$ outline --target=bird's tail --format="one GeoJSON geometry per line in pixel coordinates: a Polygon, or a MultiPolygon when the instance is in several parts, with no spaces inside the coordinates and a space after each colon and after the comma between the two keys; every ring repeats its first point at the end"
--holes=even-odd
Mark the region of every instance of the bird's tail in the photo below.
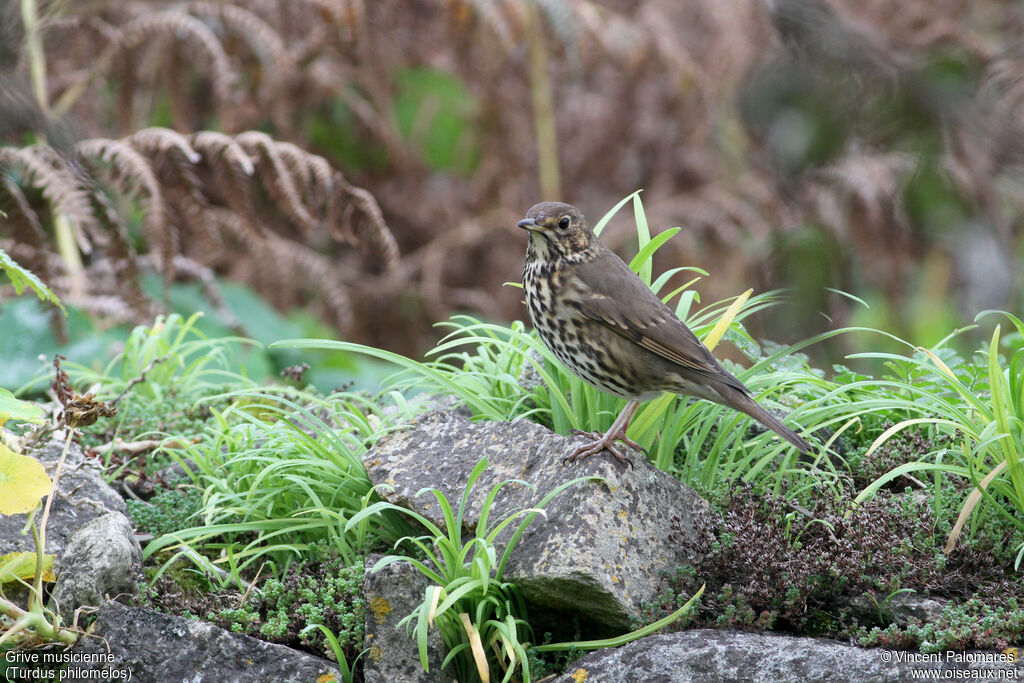
{"type": "Polygon", "coordinates": [[[723,398],[723,403],[749,415],[776,433],[797,448],[803,454],[809,453],[811,445],[805,440],[754,401],[750,396],[731,387],[724,387],[717,389],[723,398]]]}

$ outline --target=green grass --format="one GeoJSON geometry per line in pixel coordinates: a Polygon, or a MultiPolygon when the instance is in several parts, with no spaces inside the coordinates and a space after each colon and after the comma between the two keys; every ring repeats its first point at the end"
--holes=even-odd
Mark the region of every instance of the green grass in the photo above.
{"type": "MultiPolygon", "coordinates": [[[[932,474],[936,506],[949,507],[940,478],[943,473],[966,477],[975,488],[962,504],[959,517],[947,542],[946,551],[950,552],[973,512],[978,522],[993,523],[992,515],[1024,531],[1024,348],[1018,344],[1009,348],[1009,358],[1001,354],[1001,327],[996,325],[989,343],[977,352],[973,364],[945,347],[952,334],[933,349],[914,349],[911,355],[885,354],[857,354],[861,356],[885,360],[892,373],[882,381],[868,380],[851,384],[851,389],[870,382],[875,388],[877,409],[886,411],[900,419],[876,438],[867,452],[875,451],[903,429],[926,427],[937,435],[947,436],[949,445],[921,455],[917,461],[904,464],[878,479],[860,493],[856,502],[865,500],[894,478],[910,474],[932,474]]],[[[1024,323],[1010,313],[1002,313],[1014,326],[1019,334],[1024,334],[1024,323]]],[[[1018,566],[1024,551],[1023,544],[1017,559],[1018,566]]],[[[979,318],[994,314],[986,311],[979,318]]]]}
{"type": "Polygon", "coordinates": [[[348,562],[382,539],[393,540],[408,531],[400,518],[386,516],[372,526],[368,523],[346,528],[349,519],[367,505],[372,497],[372,486],[360,459],[369,445],[413,411],[398,395],[394,412],[386,416],[379,405],[363,396],[343,393],[321,398],[293,390],[283,390],[278,394],[251,391],[231,393],[234,403],[225,412],[217,412],[206,440],[170,454],[192,470],[192,483],[203,490],[203,502],[194,525],[156,539],[144,549],[146,558],[166,548],[207,568],[209,561],[233,573],[250,573],[264,561],[278,568],[299,557],[312,543],[327,542],[348,562]],[[202,559],[208,556],[218,557],[212,561],[202,559]]]}
{"type": "Polygon", "coordinates": [[[222,391],[226,387],[257,386],[241,372],[234,358],[237,346],[258,344],[254,341],[241,337],[208,338],[195,327],[202,313],[195,313],[186,319],[177,314],[157,317],[153,325],[136,327],[131,332],[122,351],[99,372],[70,363],[65,366],[75,386],[101,386],[105,395],[115,396],[129,389],[136,396],[158,399],[170,394],[195,400],[222,391]]]}
{"type": "Polygon", "coordinates": [[[349,526],[353,528],[384,511],[407,515],[428,531],[427,535],[402,537],[396,545],[408,544],[414,552],[384,556],[373,568],[374,573],[394,562],[408,561],[430,581],[424,599],[398,625],[411,625],[423,667],[429,672],[427,642],[429,629],[437,626],[447,646],[447,654],[442,667],[452,666],[459,681],[485,679],[491,671],[502,671],[507,682],[520,667],[523,681],[531,681],[525,647],[530,631],[524,618],[525,608],[516,586],[503,580],[503,572],[512,551],[525,529],[557,493],[587,478],[574,479],[561,485],[547,495],[533,508],[513,512],[496,521],[490,518],[492,504],[499,491],[512,481],[500,482],[489,491],[483,503],[474,536],[463,539],[463,523],[470,491],[489,463],[482,458],[470,474],[456,510],[438,488],[419,492],[435,496],[444,517],[444,529],[418,513],[386,502],[377,502],[350,519],[349,526]],[[499,557],[495,544],[499,533],[515,524],[514,534],[499,557]]]}

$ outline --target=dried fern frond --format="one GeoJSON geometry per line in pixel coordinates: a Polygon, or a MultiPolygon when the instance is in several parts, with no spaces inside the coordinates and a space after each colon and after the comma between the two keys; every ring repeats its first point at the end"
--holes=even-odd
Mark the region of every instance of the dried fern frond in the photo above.
{"type": "Polygon", "coordinates": [[[207,130],[187,137],[168,129],[150,128],[117,140],[98,138],[76,144],[76,161],[63,158],[45,146],[0,148],[0,163],[7,169],[0,187],[19,222],[17,235],[27,235],[36,247],[45,247],[46,236],[40,216],[21,190],[20,185],[37,187],[52,206],[78,225],[89,222],[92,274],[88,296],[96,297],[119,291],[123,302],[141,315],[151,316],[151,303],[143,297],[137,281],[141,268],[159,270],[167,282],[179,275],[200,279],[215,305],[223,305],[215,290],[212,268],[237,270],[240,264],[253,264],[249,272],[272,300],[287,306],[304,302],[310,291],[322,295],[326,310],[341,325],[351,324],[352,308],[346,278],[358,278],[359,270],[338,267],[310,246],[331,238],[362,248],[374,263],[390,269],[398,262],[397,245],[372,194],[351,184],[323,158],[253,130],[233,137],[207,130]],[[140,232],[150,250],[141,258],[131,248],[132,205],[140,208],[140,232]]]}
{"type": "Polygon", "coordinates": [[[295,224],[307,234],[318,227],[319,221],[307,210],[301,190],[309,186],[308,177],[298,178],[290,171],[276,144],[268,135],[255,131],[249,131],[239,135],[236,139],[253,161],[257,176],[262,182],[276,203],[295,224]]]}
{"type": "Polygon", "coordinates": [[[217,110],[224,111],[230,100],[230,88],[236,77],[225,50],[211,29],[197,18],[176,10],[168,10],[163,12],[141,15],[118,28],[117,39],[105,46],[91,69],[79,80],[69,84],[57,100],[54,110],[59,114],[67,111],[87,88],[116,65],[120,66],[132,64],[131,54],[135,49],[145,48],[161,38],[184,42],[201,54],[205,54],[208,61],[208,73],[217,110]]]}
{"type": "Polygon", "coordinates": [[[0,210],[6,216],[0,216],[0,222],[10,227],[11,246],[6,250],[27,268],[35,273],[45,282],[52,282],[54,275],[51,265],[52,261],[45,247],[49,240],[42,227],[39,216],[31,206],[20,187],[7,176],[3,174],[0,178],[0,210]],[[14,245],[20,247],[15,254],[14,245]]]}
{"type": "MultiPolygon", "coordinates": [[[[309,248],[269,233],[264,240],[249,243],[253,258],[234,261],[231,275],[253,285],[273,303],[282,307],[296,304],[297,294],[301,300],[312,294],[321,296],[334,323],[341,329],[348,329],[352,322],[351,298],[347,290],[347,280],[355,280],[358,274],[331,262],[325,257],[309,248]],[[282,287],[281,283],[288,283],[288,287],[282,287]]],[[[234,243],[244,243],[248,238],[249,230],[236,214],[221,210],[212,210],[209,215],[219,230],[234,243]]]]}
{"type": "Polygon", "coordinates": [[[387,225],[375,198],[366,190],[352,185],[337,171],[332,178],[334,190],[332,194],[330,228],[335,237],[345,237],[350,243],[368,245],[368,251],[378,256],[385,270],[390,270],[398,264],[400,256],[397,242],[387,225]],[[341,215],[337,213],[337,207],[341,207],[341,215]]]}
{"type": "Polygon", "coordinates": [[[83,161],[92,162],[97,172],[101,172],[115,185],[122,196],[129,197],[141,203],[144,215],[143,230],[149,244],[155,246],[161,263],[170,264],[175,254],[174,242],[170,237],[162,190],[159,180],[144,155],[125,142],[105,139],[92,139],[76,144],[76,152],[83,161]]]}
{"type": "Polygon", "coordinates": [[[17,169],[22,173],[21,184],[39,189],[54,208],[67,217],[74,228],[81,244],[85,244],[84,231],[96,228],[96,219],[92,212],[89,199],[74,171],[58,153],[48,146],[35,145],[26,148],[0,147],[0,172],[5,172],[9,169],[17,169]]]}
{"type": "MultiPolygon", "coordinates": [[[[915,160],[906,154],[866,155],[848,155],[837,163],[814,171],[808,179],[807,199],[811,206],[816,206],[825,194],[834,198],[847,197],[856,202],[867,220],[856,224],[856,229],[885,234],[888,227],[895,225],[890,221],[895,213],[891,210],[901,202],[900,194],[906,177],[915,167],[915,160]]],[[[838,220],[823,222],[839,234],[854,227],[848,217],[838,220]]],[[[910,231],[908,225],[898,225],[902,232],[910,231]]]]}
{"type": "Polygon", "coordinates": [[[11,234],[14,240],[35,248],[41,248],[47,239],[41,225],[40,218],[32,208],[20,187],[4,174],[0,179],[0,210],[6,214],[6,219],[13,227],[11,234]]]}
{"type": "Polygon", "coordinates": [[[265,235],[256,211],[252,190],[252,182],[255,171],[253,160],[234,138],[215,131],[202,131],[191,136],[190,143],[209,168],[207,191],[208,196],[219,198],[235,213],[244,219],[253,239],[259,239],[265,235]]]}

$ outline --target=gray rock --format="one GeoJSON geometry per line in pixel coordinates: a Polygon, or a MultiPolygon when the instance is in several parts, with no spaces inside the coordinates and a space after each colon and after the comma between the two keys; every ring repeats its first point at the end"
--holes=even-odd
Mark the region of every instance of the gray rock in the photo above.
{"type": "Polygon", "coordinates": [[[70,623],[77,608],[85,605],[98,606],[107,598],[113,598],[120,594],[134,594],[141,574],[142,556],[140,547],[128,518],[117,512],[112,512],[88,522],[71,536],[61,556],[61,566],[51,600],[51,608],[59,609],[66,623],[70,623]]]}
{"type": "MultiPolygon", "coordinates": [[[[95,461],[86,459],[80,446],[73,443],[70,447],[60,479],[58,492],[52,505],[46,531],[46,552],[58,555],[57,570],[61,569],[59,557],[70,537],[80,528],[92,520],[112,512],[126,513],[126,507],[122,497],[103,480],[101,468],[95,461]]],[[[18,551],[36,551],[31,534],[22,535],[21,531],[25,526],[27,515],[0,516],[0,555],[18,551]]],[[[63,439],[52,441],[34,453],[27,453],[43,463],[52,479],[64,446],[63,439]]]]}
{"type": "Polygon", "coordinates": [[[158,471],[156,476],[169,484],[184,480],[191,480],[196,470],[194,467],[190,467],[177,461],[158,471]]]}
{"type": "Polygon", "coordinates": [[[839,602],[838,607],[846,607],[862,623],[878,623],[884,625],[894,623],[900,626],[906,626],[914,620],[924,623],[936,622],[944,610],[944,603],[936,599],[910,592],[896,594],[889,598],[874,598],[864,593],[839,602]]]}
{"type": "Polygon", "coordinates": [[[494,485],[505,480],[523,480],[534,486],[506,484],[495,499],[489,525],[508,512],[533,506],[541,497],[568,480],[583,476],[603,477],[604,481],[580,481],[556,496],[520,539],[504,576],[519,585],[532,609],[579,617],[588,625],[611,632],[627,629],[632,619],[641,617],[642,606],[659,595],[662,572],[694,560],[679,544],[683,537],[703,543],[699,530],[710,513],[710,506],[691,489],[650,465],[641,454],[633,454],[634,467],[626,467],[604,453],[567,467],[562,461],[580,442],[579,437],[563,437],[531,422],[472,422],[449,412],[432,412],[418,418],[408,428],[385,436],[363,459],[371,479],[388,501],[413,509],[442,525],[439,506],[432,495],[415,495],[422,487],[438,487],[456,508],[471,469],[486,455],[490,464],[471,493],[465,524],[470,531],[476,527],[484,498],[494,485]]]}
{"type": "MultiPolygon", "coordinates": [[[[543,379],[533,363],[528,361],[523,363],[520,373],[517,378],[517,383],[527,391],[533,391],[544,385],[543,379]]],[[[543,367],[545,362],[543,355],[536,349],[531,349],[527,354],[529,360],[532,360],[543,367]]]]}
{"type": "Polygon", "coordinates": [[[725,683],[739,681],[754,683],[848,681],[896,682],[911,680],[913,670],[979,669],[977,676],[950,676],[950,678],[985,678],[981,671],[991,672],[989,678],[1018,678],[1024,670],[1018,663],[950,663],[945,661],[945,654],[929,655],[889,650],[860,648],[835,641],[770,634],[744,633],[716,630],[693,630],[677,633],[647,637],[620,648],[592,652],[574,663],[555,683],[676,683],[725,683]],[[1009,670],[1009,675],[996,673],[1003,669],[1009,670]]]}
{"type": "MultiPolygon", "coordinates": [[[[472,413],[462,402],[460,398],[453,394],[440,393],[436,394],[424,392],[411,397],[407,401],[408,407],[421,412],[450,410],[466,417],[471,417],[472,413]]],[[[397,406],[389,403],[383,405],[381,409],[381,416],[387,418],[394,417],[403,411],[397,406]]]]}
{"type": "MultiPolygon", "coordinates": [[[[79,663],[68,665],[77,671],[106,672],[111,680],[128,680],[124,672],[130,672],[131,680],[166,683],[195,683],[203,681],[222,683],[316,683],[321,676],[332,675],[335,681],[341,681],[340,671],[330,662],[280,645],[267,643],[244,635],[234,634],[206,622],[196,621],[139,608],[130,608],[109,600],[101,606],[90,634],[81,637],[68,656],[68,660],[79,663]]],[[[81,673],[78,678],[95,680],[96,674],[81,673]]]]}
{"type": "Polygon", "coordinates": [[[441,666],[446,651],[439,631],[432,629],[428,638],[428,655],[429,673],[422,669],[416,642],[404,625],[399,626],[399,622],[423,601],[425,590],[429,584],[428,579],[409,562],[396,562],[373,574],[371,570],[382,555],[373,555],[366,559],[366,575],[363,592],[367,607],[365,645],[367,649],[363,658],[365,683],[439,683],[454,680],[451,675],[445,675],[441,666]]]}
{"type": "Polygon", "coordinates": [[[892,621],[902,626],[908,624],[911,620],[916,619],[925,624],[938,621],[945,607],[944,603],[935,599],[913,593],[900,593],[893,596],[888,602],[888,608],[892,621]]]}

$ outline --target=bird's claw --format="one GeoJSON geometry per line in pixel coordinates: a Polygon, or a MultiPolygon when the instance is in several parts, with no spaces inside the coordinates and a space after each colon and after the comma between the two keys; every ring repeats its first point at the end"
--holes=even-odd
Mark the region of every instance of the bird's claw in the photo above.
{"type": "Polygon", "coordinates": [[[574,430],[574,434],[586,436],[594,440],[590,443],[582,445],[574,450],[570,455],[563,459],[563,465],[574,463],[603,451],[610,453],[618,462],[626,464],[630,467],[634,466],[632,460],[620,452],[614,442],[620,440],[645,453],[646,451],[630,440],[623,436],[616,438],[594,432],[586,432],[579,430],[574,430]]]}
{"type": "MultiPolygon", "coordinates": [[[[642,452],[645,456],[649,458],[649,451],[633,440],[627,437],[624,433],[620,433],[619,435],[609,438],[607,444],[602,448],[607,450],[612,441],[620,441],[636,451],[642,452]]],[[[589,437],[595,441],[604,441],[606,436],[597,431],[589,432],[577,429],[573,429],[571,434],[589,437]]]]}

